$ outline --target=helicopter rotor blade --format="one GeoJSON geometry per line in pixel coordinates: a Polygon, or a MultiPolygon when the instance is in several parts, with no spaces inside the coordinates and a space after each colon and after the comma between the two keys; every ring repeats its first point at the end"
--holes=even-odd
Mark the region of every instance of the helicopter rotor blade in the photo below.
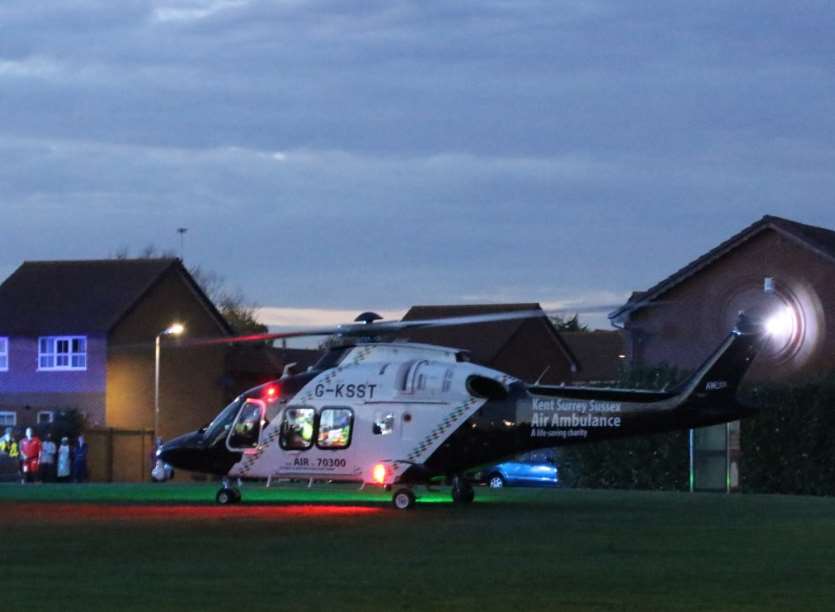
{"type": "Polygon", "coordinates": [[[223,344],[257,342],[295,338],[336,335],[343,337],[368,337],[394,334],[402,331],[423,328],[462,325],[547,316],[543,310],[526,310],[496,313],[407,321],[377,321],[373,323],[355,323],[336,326],[284,332],[272,332],[231,337],[184,340],[180,341],[179,345],[198,344],[223,344]]]}
{"type": "MultiPolygon", "coordinates": [[[[532,318],[551,317],[569,314],[612,312],[623,304],[587,305],[579,305],[572,307],[521,310],[417,320],[378,320],[371,323],[352,323],[318,328],[244,335],[232,337],[184,340],[178,343],[182,345],[205,344],[224,344],[258,342],[287,339],[322,336],[338,336],[348,338],[364,338],[390,335],[405,331],[418,329],[477,324],[532,318]]],[[[665,302],[649,302],[640,306],[658,306],[665,302]]]]}

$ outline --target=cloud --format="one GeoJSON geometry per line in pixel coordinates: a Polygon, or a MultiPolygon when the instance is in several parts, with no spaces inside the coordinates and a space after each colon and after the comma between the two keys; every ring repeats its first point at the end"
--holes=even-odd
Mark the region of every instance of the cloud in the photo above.
{"type": "Polygon", "coordinates": [[[631,5],[611,1],[475,0],[458,2],[202,0],[53,2],[0,4],[4,35],[0,43],[0,185],[5,236],[0,266],[9,269],[23,259],[103,256],[125,246],[177,248],[176,227],[187,227],[185,259],[217,271],[261,304],[347,310],[351,304],[396,311],[415,303],[459,302],[468,297],[556,302],[596,295],[621,295],[653,284],[767,212],[835,228],[832,206],[835,118],[829,108],[835,89],[829,74],[834,45],[831,8],[812,4],[802,10],[774,1],[752,7],[710,2],[700,10],[662,1],[631,5]]]}
{"type": "Polygon", "coordinates": [[[204,19],[222,11],[243,7],[248,4],[248,0],[184,0],[176,1],[168,0],[155,3],[153,14],[155,19],[162,22],[171,21],[186,21],[204,19]]]}
{"type": "Polygon", "coordinates": [[[28,57],[22,59],[4,60],[0,60],[0,78],[5,77],[30,78],[42,78],[51,76],[60,72],[60,65],[56,62],[45,58],[33,57],[28,57]]]}

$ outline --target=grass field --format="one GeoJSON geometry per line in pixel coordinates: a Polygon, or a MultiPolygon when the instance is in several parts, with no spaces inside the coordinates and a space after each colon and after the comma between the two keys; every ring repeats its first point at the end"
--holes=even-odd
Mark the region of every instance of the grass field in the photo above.
{"type": "Polygon", "coordinates": [[[477,502],[468,508],[451,505],[446,492],[436,493],[407,513],[388,508],[385,494],[335,487],[245,488],[245,504],[231,508],[212,505],[215,487],[198,485],[90,485],[0,486],[0,603],[4,610],[338,610],[835,610],[835,499],[557,490],[477,490],[477,502]]]}

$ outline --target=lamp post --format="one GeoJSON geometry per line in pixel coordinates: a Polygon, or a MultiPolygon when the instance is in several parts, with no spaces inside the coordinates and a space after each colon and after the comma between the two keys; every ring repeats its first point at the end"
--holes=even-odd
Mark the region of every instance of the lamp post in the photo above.
{"type": "Polygon", "coordinates": [[[160,370],[160,341],[162,336],[169,335],[179,335],[183,333],[185,329],[183,325],[179,323],[175,323],[170,326],[155,336],[155,377],[154,400],[154,435],[153,444],[156,446],[159,432],[159,425],[160,405],[159,400],[160,370]]]}

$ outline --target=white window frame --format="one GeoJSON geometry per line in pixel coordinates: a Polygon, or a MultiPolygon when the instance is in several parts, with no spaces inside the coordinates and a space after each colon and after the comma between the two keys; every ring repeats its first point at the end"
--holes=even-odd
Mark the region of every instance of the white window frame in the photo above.
{"type": "Polygon", "coordinates": [[[8,371],[9,367],[9,337],[0,337],[0,371],[8,371]]]}
{"type": "Polygon", "coordinates": [[[41,410],[37,412],[36,419],[36,423],[39,425],[50,424],[54,422],[55,418],[55,412],[52,410],[41,410]],[[44,421],[40,420],[42,415],[48,415],[48,420],[44,421]]]}
{"type": "Polygon", "coordinates": [[[5,427],[13,427],[17,425],[17,413],[13,411],[0,411],[0,419],[4,419],[0,422],[0,426],[5,427]],[[11,415],[11,422],[6,422],[5,419],[11,415]]]}
{"type": "Polygon", "coordinates": [[[38,338],[38,354],[37,371],[82,371],[87,369],[87,336],[44,336],[38,338]],[[73,351],[73,345],[76,341],[83,347],[77,351],[73,351]],[[66,350],[59,350],[62,343],[66,343],[66,350]],[[58,362],[65,359],[65,363],[58,362]],[[44,349],[46,342],[46,351],[44,349]]]}

